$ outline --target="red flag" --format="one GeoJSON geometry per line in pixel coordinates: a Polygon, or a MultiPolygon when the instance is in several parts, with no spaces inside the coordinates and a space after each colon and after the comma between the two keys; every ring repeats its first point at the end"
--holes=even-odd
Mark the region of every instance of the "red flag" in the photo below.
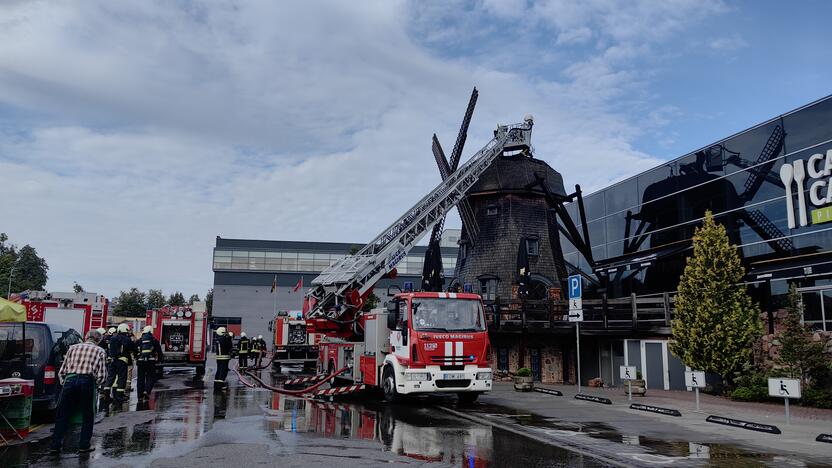
{"type": "Polygon", "coordinates": [[[295,287],[294,286],[293,292],[296,292],[303,287],[303,275],[299,280],[295,287]]]}
{"type": "Polygon", "coordinates": [[[275,274],[273,281],[270,292],[273,293],[276,291],[277,282],[276,280],[276,276],[275,274]]]}

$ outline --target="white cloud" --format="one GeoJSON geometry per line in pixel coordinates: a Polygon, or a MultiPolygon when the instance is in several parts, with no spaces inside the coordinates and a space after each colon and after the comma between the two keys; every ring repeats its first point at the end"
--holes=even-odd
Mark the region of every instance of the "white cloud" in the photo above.
{"type": "MultiPolygon", "coordinates": [[[[0,169],[13,202],[0,204],[0,217],[14,242],[34,244],[50,263],[50,289],[68,289],[74,281],[109,295],[131,286],[202,293],[212,285],[210,256],[215,236],[360,242],[371,238],[439,181],[429,147],[431,133],[437,132],[449,152],[472,84],[479,86],[481,97],[469,136],[467,155],[486,142],[495,122],[519,121],[525,113],[534,113],[536,154],[565,175],[567,187],[579,182],[589,191],[657,164],[659,160],[632,148],[632,141],[643,129],[614,106],[613,100],[635,93],[650,70],[635,73],[630,63],[648,55],[653,40],[684,27],[690,2],[673,2],[658,13],[641,6],[624,16],[609,2],[591,2],[586,6],[516,1],[512,5],[487,2],[480,13],[524,24],[533,14],[579,43],[586,36],[604,42],[596,54],[563,64],[562,57],[534,44],[531,30],[523,32],[519,53],[504,48],[485,60],[483,50],[467,50],[454,40],[475,26],[477,16],[455,22],[426,6],[419,27],[414,29],[414,5],[384,1],[356,4],[340,2],[191,2],[180,5],[165,1],[122,3],[101,1],[80,3],[26,2],[4,5],[0,22],[0,169]],[[559,67],[559,74],[525,73],[540,56],[559,67]],[[436,53],[441,44],[449,53],[436,53]]],[[[478,37],[498,41],[500,28],[485,26],[478,37]]]]}

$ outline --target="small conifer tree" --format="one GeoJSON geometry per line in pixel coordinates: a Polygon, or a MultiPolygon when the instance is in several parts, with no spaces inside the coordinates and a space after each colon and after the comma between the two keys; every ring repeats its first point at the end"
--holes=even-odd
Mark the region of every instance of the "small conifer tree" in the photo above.
{"type": "Polygon", "coordinates": [[[824,348],[824,343],[811,341],[813,333],[810,328],[801,321],[803,313],[799,294],[793,283],[790,288],[787,313],[777,337],[781,347],[779,357],[775,362],[778,368],[784,372],[786,377],[801,379],[804,389],[809,386],[812,374],[824,369],[826,365],[826,359],[823,354],[824,348]]]}
{"type": "Polygon", "coordinates": [[[721,375],[726,383],[730,384],[733,373],[749,360],[752,350],[752,344],[762,331],[758,309],[741,283],[745,273],[736,247],[729,244],[725,227],[714,221],[711,211],[706,211],[703,226],[696,229],[693,239],[694,254],[689,257],[678,287],[675,316],[672,325],[673,340],[670,345],[670,350],[691,368],[721,375]]]}

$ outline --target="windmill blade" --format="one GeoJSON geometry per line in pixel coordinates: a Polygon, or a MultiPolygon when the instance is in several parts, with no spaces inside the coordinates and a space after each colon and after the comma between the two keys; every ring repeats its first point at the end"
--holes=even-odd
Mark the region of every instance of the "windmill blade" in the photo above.
{"type": "Polygon", "coordinates": [[[441,177],[443,181],[447,179],[452,172],[456,170],[455,166],[453,170],[451,170],[448,162],[444,152],[437,138],[436,134],[433,134],[432,141],[432,151],[439,169],[441,177]]]}
{"type": "Polygon", "coordinates": [[[467,139],[467,133],[478,97],[478,90],[474,87],[467,106],[453,150],[451,154],[451,158],[449,164],[451,173],[457,169],[465,143],[467,139]]]}

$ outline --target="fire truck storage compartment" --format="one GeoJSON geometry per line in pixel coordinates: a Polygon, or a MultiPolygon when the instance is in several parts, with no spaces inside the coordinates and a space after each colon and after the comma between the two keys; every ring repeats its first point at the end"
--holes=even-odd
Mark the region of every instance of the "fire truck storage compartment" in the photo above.
{"type": "Polygon", "coordinates": [[[76,330],[80,334],[85,333],[86,318],[87,312],[86,308],[71,308],[49,307],[44,307],[43,322],[59,325],[76,330]]]}
{"type": "Polygon", "coordinates": [[[189,349],[191,329],[191,324],[187,321],[163,321],[162,324],[161,340],[160,340],[163,352],[166,354],[166,361],[169,356],[169,353],[180,354],[183,356],[187,355],[189,349]]]}

